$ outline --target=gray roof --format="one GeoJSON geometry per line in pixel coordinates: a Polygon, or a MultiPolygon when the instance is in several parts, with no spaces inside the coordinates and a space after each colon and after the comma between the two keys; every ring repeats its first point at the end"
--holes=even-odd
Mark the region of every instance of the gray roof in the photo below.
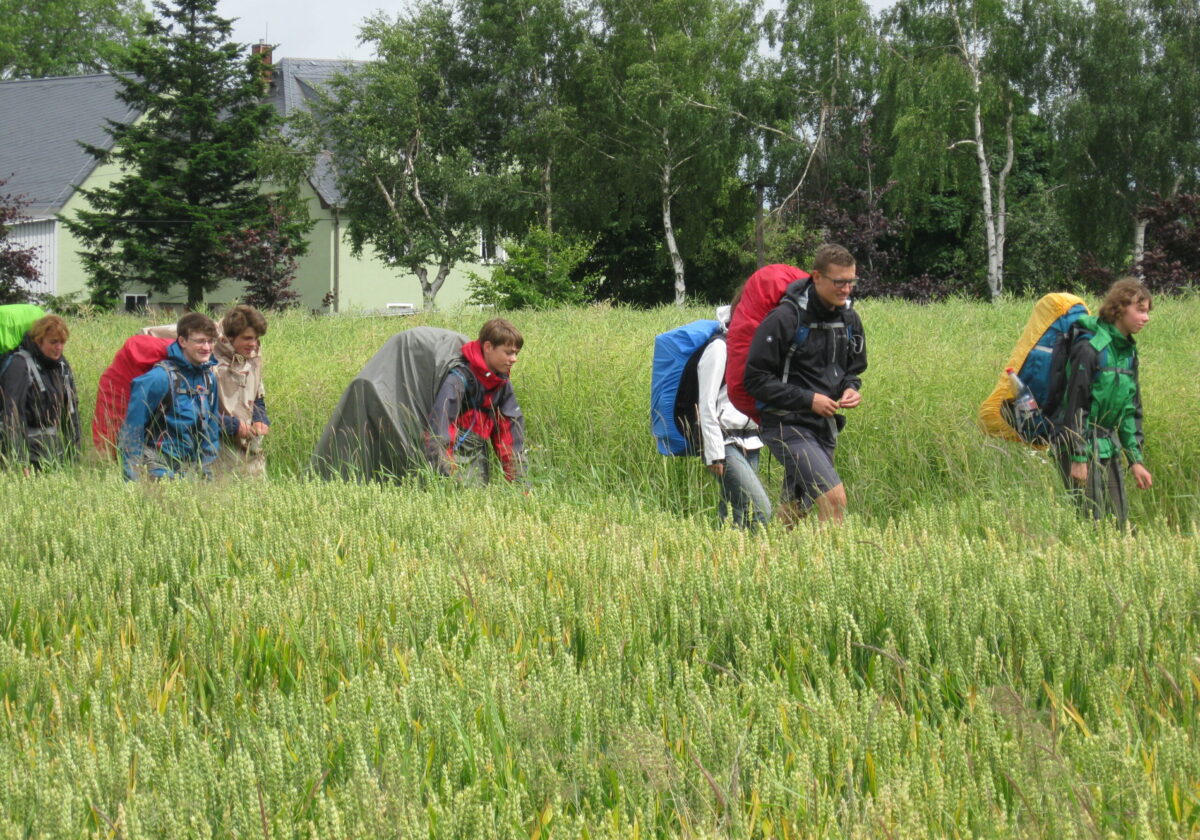
{"type": "MultiPolygon", "coordinates": [[[[119,83],[113,75],[90,75],[0,82],[0,179],[9,179],[0,192],[24,196],[32,203],[22,211],[34,219],[53,217],[95,168],[97,161],[84,151],[78,141],[108,149],[112,140],[105,132],[106,120],[129,122],[139,114],[116,98],[119,83]]],[[[283,117],[308,109],[320,90],[335,74],[344,73],[363,63],[358,61],[281,58],[275,65],[275,77],[267,99],[283,117]]],[[[326,207],[342,204],[327,153],[316,159],[309,181],[326,207]]]]}
{"type": "MultiPolygon", "coordinates": [[[[319,92],[335,75],[348,73],[365,62],[342,60],[298,59],[284,57],[274,64],[274,82],[267,100],[285,117],[301,111],[307,111],[319,92]]],[[[322,153],[317,157],[309,180],[325,206],[340,206],[343,200],[336,186],[328,153],[322,153]]]]}
{"type": "Polygon", "coordinates": [[[49,218],[59,211],[75,190],[91,173],[98,162],[79,145],[79,141],[109,149],[112,140],[105,132],[106,118],[124,123],[136,118],[137,112],[117,99],[118,79],[108,74],[89,75],[0,82],[0,179],[8,179],[1,191],[23,196],[32,203],[22,211],[31,218],[49,218]]]}

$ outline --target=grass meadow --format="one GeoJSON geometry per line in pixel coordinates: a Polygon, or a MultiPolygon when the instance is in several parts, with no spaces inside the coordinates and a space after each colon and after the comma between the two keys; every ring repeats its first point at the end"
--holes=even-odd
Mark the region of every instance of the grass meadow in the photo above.
{"type": "MultiPolygon", "coordinates": [[[[1044,455],[980,436],[973,420],[1028,316],[1030,301],[860,304],[869,346],[863,406],[852,412],[837,455],[852,507],[847,526],[746,534],[716,526],[716,484],[696,460],[658,457],[648,431],[649,360],[654,335],[707,310],[587,308],[512,315],[527,341],[513,376],[531,440],[530,488],[324,484],[305,476],[310,451],[346,383],[394,330],[427,323],[473,333],[485,317],[474,310],[403,318],[278,316],[265,340],[271,481],[265,485],[129,485],[97,458],[57,475],[0,474],[6,525],[0,536],[0,837],[427,838],[1200,837],[1200,417],[1200,306],[1188,298],[1160,301],[1140,341],[1150,490],[1133,495],[1131,531],[1079,521],[1044,455]]],[[[68,348],[89,422],[98,374],[141,321],[114,316],[74,322],[68,348]]],[[[763,479],[776,491],[782,471],[769,463],[763,479]]]]}

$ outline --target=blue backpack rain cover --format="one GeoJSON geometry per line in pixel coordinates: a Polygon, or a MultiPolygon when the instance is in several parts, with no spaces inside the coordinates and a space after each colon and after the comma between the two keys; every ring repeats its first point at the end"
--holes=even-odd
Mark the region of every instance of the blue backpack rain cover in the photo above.
{"type": "Polygon", "coordinates": [[[1040,409],[1029,423],[1019,424],[1012,415],[1011,406],[1006,406],[1002,411],[1021,437],[1030,442],[1041,443],[1051,440],[1054,435],[1053,416],[1057,413],[1065,384],[1065,365],[1070,346],[1065,337],[1078,319],[1088,314],[1087,306],[1075,304],[1049,326],[1031,349],[1018,373],[1019,379],[1029,387],[1040,409]]]}
{"type": "Polygon", "coordinates": [[[650,416],[652,433],[656,440],[659,453],[666,455],[683,455],[696,453],[699,447],[698,422],[696,414],[696,395],[698,390],[694,380],[689,388],[686,379],[695,380],[698,358],[702,350],[719,329],[719,322],[715,320],[699,320],[656,336],[652,363],[650,416]],[[690,398],[680,399],[681,395],[691,394],[690,398]]]}

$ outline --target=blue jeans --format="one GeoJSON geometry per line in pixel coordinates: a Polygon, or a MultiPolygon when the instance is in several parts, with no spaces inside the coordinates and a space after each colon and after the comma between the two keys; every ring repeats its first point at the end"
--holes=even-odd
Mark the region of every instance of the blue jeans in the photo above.
{"type": "Polygon", "coordinates": [[[734,444],[725,444],[725,472],[719,479],[721,486],[721,500],[719,506],[719,516],[723,522],[732,508],[734,526],[744,528],[766,524],[772,516],[771,504],[757,474],[760,450],[744,451],[734,444]]]}

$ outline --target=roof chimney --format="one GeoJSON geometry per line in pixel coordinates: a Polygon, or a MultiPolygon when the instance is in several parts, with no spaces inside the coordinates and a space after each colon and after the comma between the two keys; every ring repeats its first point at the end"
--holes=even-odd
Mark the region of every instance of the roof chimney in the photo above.
{"type": "Polygon", "coordinates": [[[254,56],[262,56],[262,60],[264,64],[263,77],[264,82],[269,88],[273,83],[273,47],[269,44],[260,42],[251,46],[251,54],[254,56]]]}

